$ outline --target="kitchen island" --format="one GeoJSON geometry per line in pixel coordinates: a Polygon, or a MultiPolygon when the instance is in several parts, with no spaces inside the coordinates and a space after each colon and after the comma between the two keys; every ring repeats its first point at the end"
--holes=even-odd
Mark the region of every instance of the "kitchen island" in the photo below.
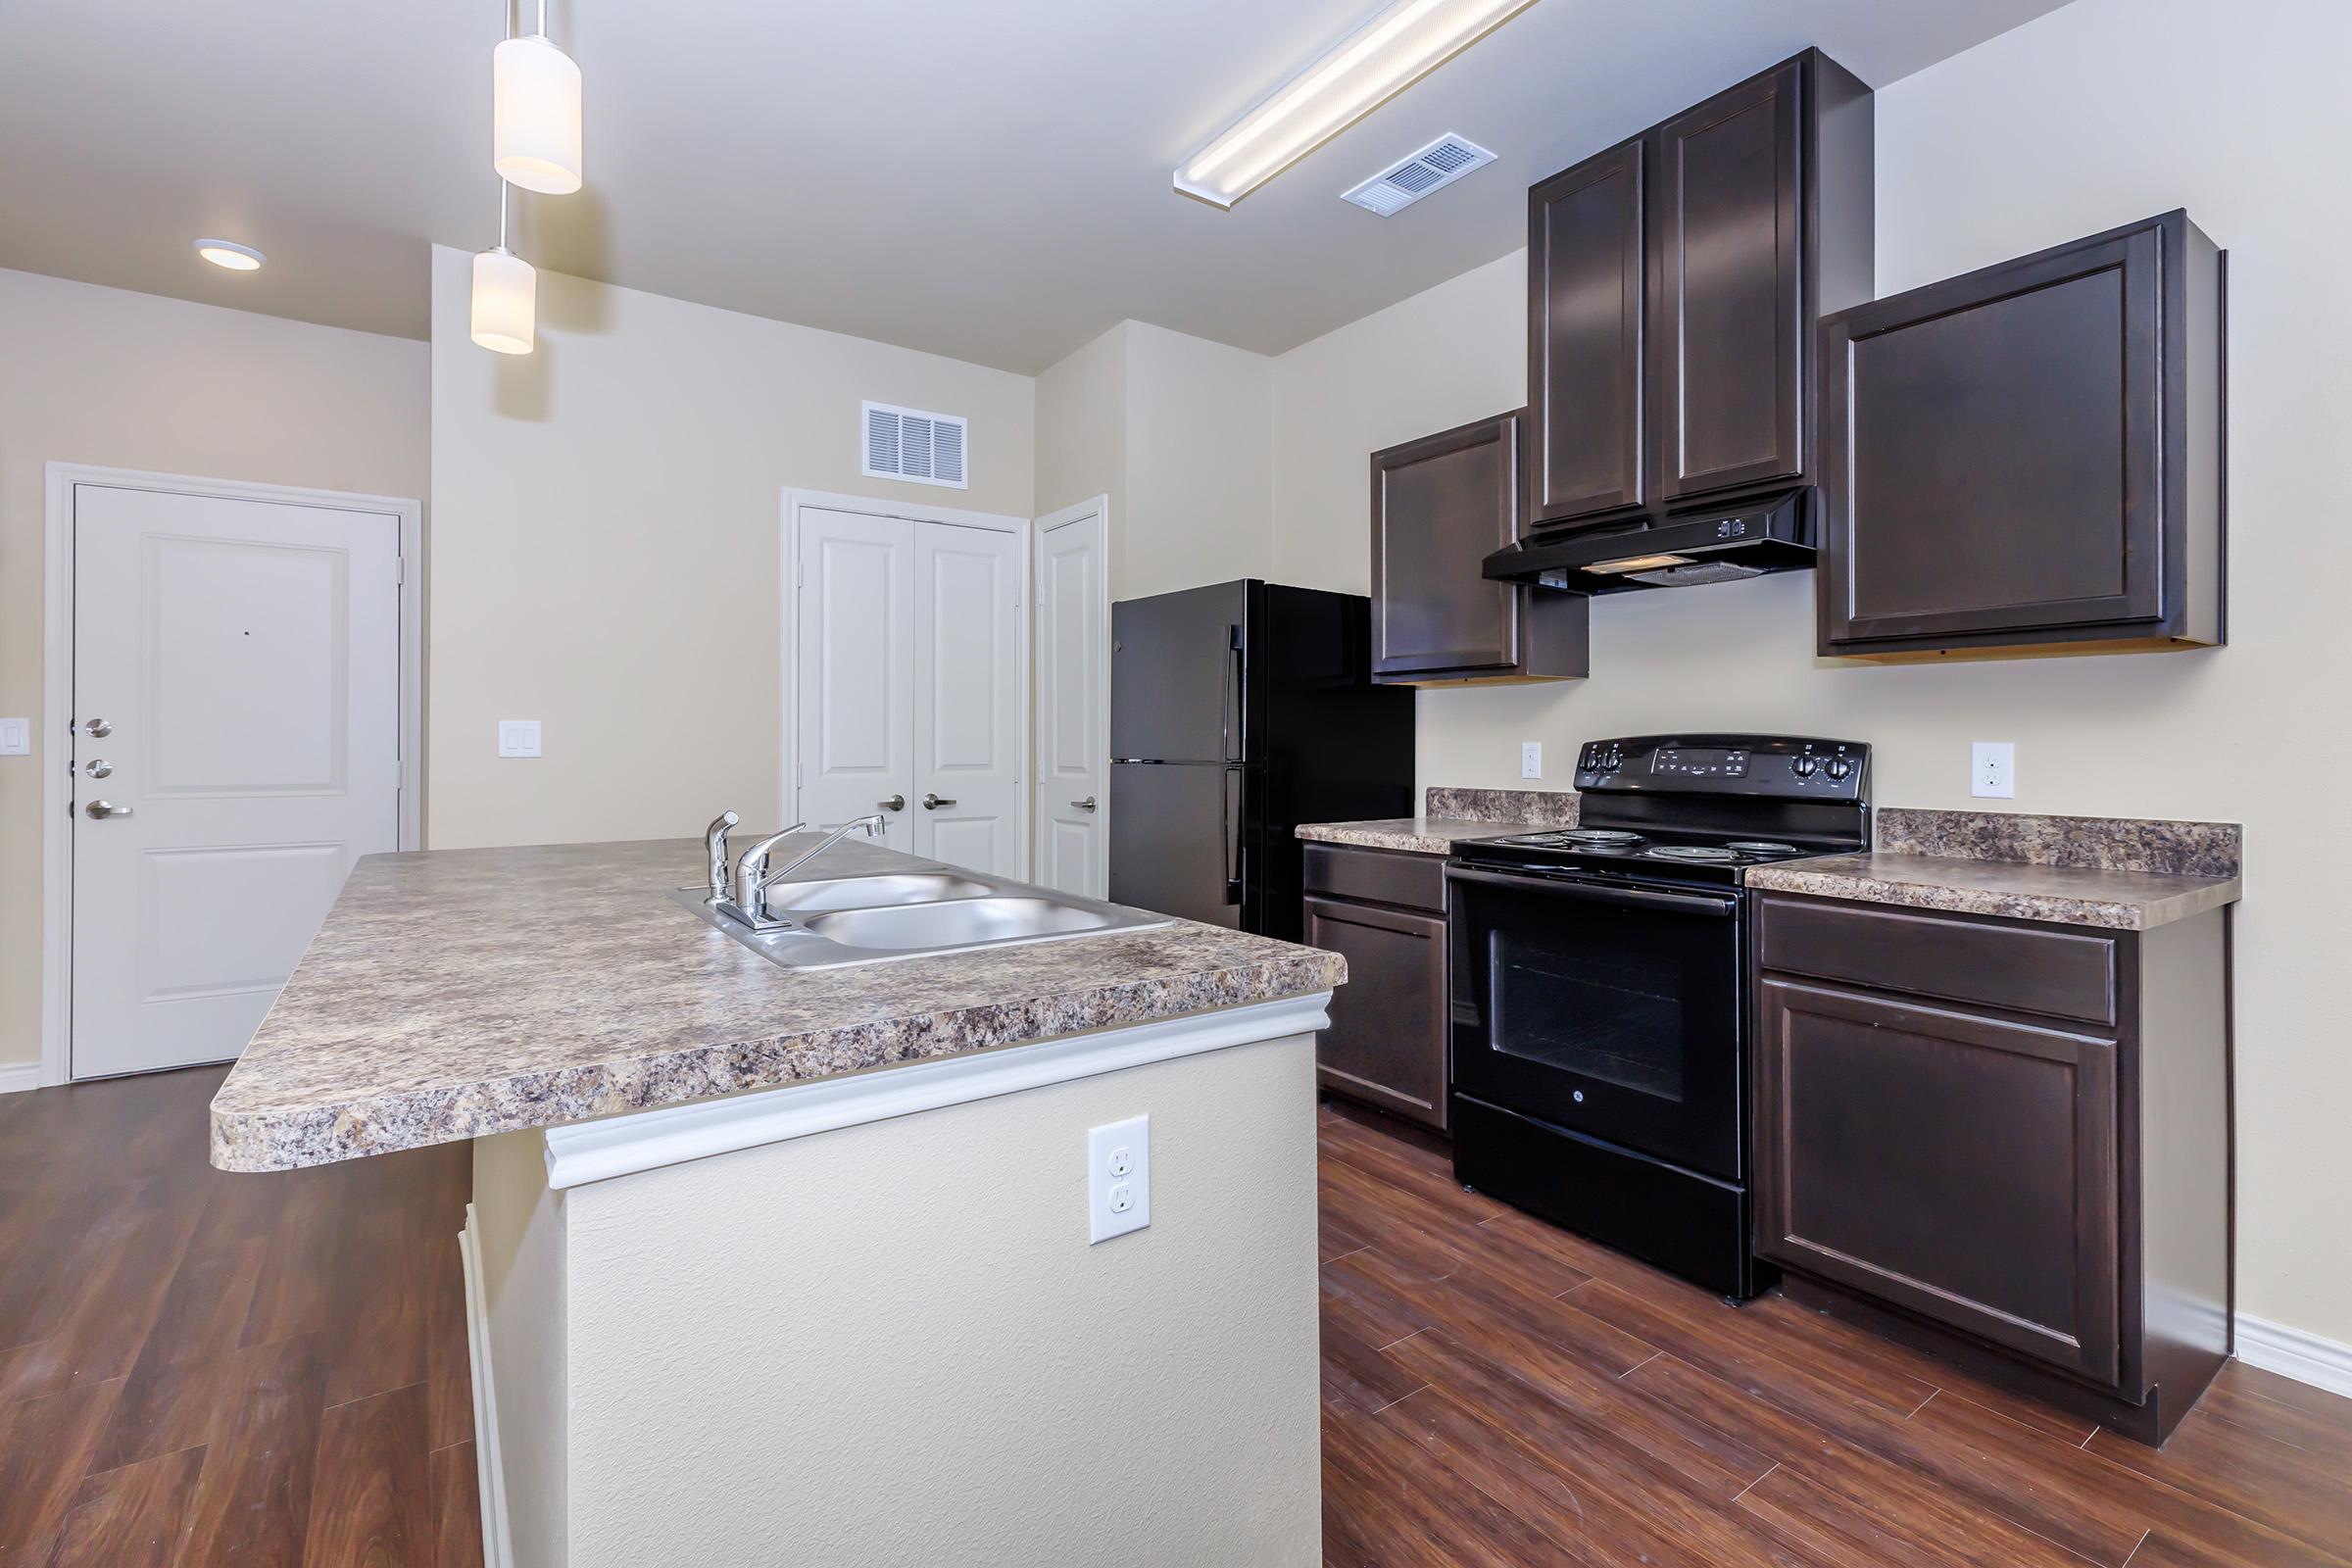
{"type": "MultiPolygon", "coordinates": [[[[779,968],[668,898],[702,869],[699,842],[662,842],[375,856],[365,859],[212,1108],[214,1164],[261,1172],[473,1139],[475,1195],[465,1236],[487,1550],[493,1564],[1087,1562],[1314,1563],[1319,1557],[1313,1045],[1344,964],[1331,955],[1193,922],[825,969],[779,968]],[[1148,1227],[1092,1245],[1089,1130],[1142,1116],[1148,1227]]],[[[809,877],[903,871],[920,861],[845,843],[806,869],[809,877]]]]}

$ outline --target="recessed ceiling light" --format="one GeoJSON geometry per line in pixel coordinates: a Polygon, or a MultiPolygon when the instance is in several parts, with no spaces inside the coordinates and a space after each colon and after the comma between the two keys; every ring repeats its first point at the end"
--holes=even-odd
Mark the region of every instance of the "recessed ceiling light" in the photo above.
{"type": "Polygon", "coordinates": [[[267,259],[263,253],[251,247],[217,238],[199,238],[192,243],[198,255],[218,267],[234,271],[251,271],[259,270],[267,259]]]}
{"type": "Polygon", "coordinates": [[[1304,70],[1188,160],[1173,175],[1176,190],[1227,209],[1244,195],[1527,6],[1534,0],[1399,0],[1304,70]]]}

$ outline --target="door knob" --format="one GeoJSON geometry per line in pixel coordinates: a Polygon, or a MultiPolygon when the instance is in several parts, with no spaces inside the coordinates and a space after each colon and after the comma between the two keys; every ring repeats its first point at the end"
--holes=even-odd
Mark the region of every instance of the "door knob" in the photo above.
{"type": "Polygon", "coordinates": [[[102,800],[89,802],[85,808],[86,814],[93,819],[103,819],[117,817],[127,817],[133,814],[133,808],[126,806],[118,806],[102,800]]]}
{"type": "Polygon", "coordinates": [[[906,803],[905,794],[894,794],[893,796],[876,803],[879,808],[893,811],[901,811],[905,809],[906,803]]]}
{"type": "Polygon", "coordinates": [[[111,776],[113,769],[111,762],[103,759],[94,759],[85,764],[84,771],[91,778],[102,779],[111,776]]]}
{"type": "Polygon", "coordinates": [[[101,718],[94,718],[85,722],[84,729],[88,735],[95,738],[104,738],[113,734],[113,726],[109,720],[101,718]]]}
{"type": "Polygon", "coordinates": [[[926,809],[935,809],[945,807],[954,807],[958,803],[954,799],[941,797],[933,793],[925,793],[922,803],[926,809]]]}
{"type": "Polygon", "coordinates": [[[1098,809],[1096,797],[1091,795],[1081,800],[1075,800],[1070,803],[1074,808],[1090,811],[1098,809]]]}

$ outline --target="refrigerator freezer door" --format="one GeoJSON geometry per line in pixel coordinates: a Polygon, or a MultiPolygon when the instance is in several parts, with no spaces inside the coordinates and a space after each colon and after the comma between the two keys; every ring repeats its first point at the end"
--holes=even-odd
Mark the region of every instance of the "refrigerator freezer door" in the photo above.
{"type": "Polygon", "coordinates": [[[1113,903],[1239,930],[1244,918],[1246,767],[1213,763],[1169,764],[1124,761],[1110,766],[1109,898],[1113,903]]]}
{"type": "Polygon", "coordinates": [[[1249,760],[1245,747],[1245,657],[1240,645],[1248,626],[1251,582],[1240,581],[1114,604],[1109,757],[1180,763],[1249,760]]]}

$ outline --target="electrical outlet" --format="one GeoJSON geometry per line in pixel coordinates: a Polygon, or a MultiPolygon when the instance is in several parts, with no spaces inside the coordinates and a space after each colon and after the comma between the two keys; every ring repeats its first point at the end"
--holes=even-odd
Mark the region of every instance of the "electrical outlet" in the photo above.
{"type": "Polygon", "coordinates": [[[0,756],[24,756],[30,753],[30,719],[21,717],[0,717],[0,756]]]}
{"type": "Polygon", "coordinates": [[[541,724],[539,720],[500,720],[498,724],[498,756],[503,759],[533,759],[542,757],[541,724]]]}
{"type": "Polygon", "coordinates": [[[2013,742],[1972,742],[1971,772],[1971,793],[1973,797],[2010,799],[2015,798],[2015,748],[2013,742]]]}
{"type": "Polygon", "coordinates": [[[1521,778],[1526,779],[1541,779],[1543,770],[1542,742],[1528,741],[1521,744],[1521,778]]]}
{"type": "Polygon", "coordinates": [[[1088,1134],[1090,1245],[1148,1227],[1151,1221],[1150,1199],[1149,1117],[1144,1116],[1090,1129],[1088,1134]]]}

